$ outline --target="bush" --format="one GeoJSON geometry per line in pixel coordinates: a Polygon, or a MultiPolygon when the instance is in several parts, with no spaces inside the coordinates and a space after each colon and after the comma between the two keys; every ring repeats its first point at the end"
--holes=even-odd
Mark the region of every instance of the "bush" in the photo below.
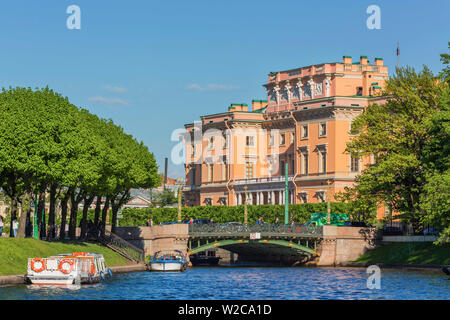
{"type": "MultiPolygon", "coordinates": [[[[237,222],[244,222],[244,205],[237,206],[208,206],[182,207],[182,220],[191,218],[198,219],[213,219],[216,223],[237,222]]],[[[147,219],[151,217],[154,224],[177,221],[178,215],[178,208],[150,208],[138,209],[128,208],[123,210],[123,218],[119,220],[120,226],[145,226],[147,219]]],[[[254,223],[261,216],[266,223],[273,223],[277,216],[282,224],[284,221],[284,205],[271,205],[248,205],[248,223],[254,223]]],[[[289,204],[289,218],[297,223],[303,223],[310,220],[310,214],[314,212],[327,212],[327,203],[308,203],[304,204],[289,204]]],[[[331,204],[331,212],[336,213],[347,213],[348,209],[348,205],[344,203],[335,202],[331,204]]]]}

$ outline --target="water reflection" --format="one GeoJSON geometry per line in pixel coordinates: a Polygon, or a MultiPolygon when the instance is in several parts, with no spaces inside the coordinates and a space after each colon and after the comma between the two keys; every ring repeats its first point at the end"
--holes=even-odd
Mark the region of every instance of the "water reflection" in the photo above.
{"type": "Polygon", "coordinates": [[[170,273],[144,272],[125,274],[118,274],[104,282],[98,284],[66,287],[34,286],[28,286],[24,285],[0,288],[0,299],[87,299],[91,300],[100,299],[104,300],[131,299],[143,300],[160,299],[185,299],[189,300],[204,299],[243,299],[247,300],[256,299],[296,300],[307,299],[449,299],[450,289],[448,277],[440,273],[382,269],[380,290],[371,290],[367,288],[367,275],[364,268],[203,268],[194,268],[182,273],[170,273]]]}

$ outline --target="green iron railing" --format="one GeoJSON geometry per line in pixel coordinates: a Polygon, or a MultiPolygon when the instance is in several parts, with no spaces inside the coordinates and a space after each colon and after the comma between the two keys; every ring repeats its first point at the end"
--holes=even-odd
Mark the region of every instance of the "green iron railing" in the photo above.
{"type": "Polygon", "coordinates": [[[127,258],[135,261],[139,263],[145,262],[145,255],[143,250],[135,246],[113,233],[105,229],[105,235],[101,239],[102,242],[109,247],[114,250],[121,254],[127,258]]]}
{"type": "Polygon", "coordinates": [[[299,224],[282,225],[268,224],[257,224],[253,225],[245,224],[194,224],[189,226],[189,236],[238,236],[247,235],[251,233],[259,233],[276,236],[291,236],[320,238],[323,234],[323,226],[306,226],[299,224]]]}

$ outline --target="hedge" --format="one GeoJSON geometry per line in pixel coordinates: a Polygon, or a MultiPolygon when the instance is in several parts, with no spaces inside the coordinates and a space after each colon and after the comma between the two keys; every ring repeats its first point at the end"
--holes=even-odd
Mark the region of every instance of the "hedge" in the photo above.
{"type": "MultiPolygon", "coordinates": [[[[244,205],[237,206],[208,206],[182,207],[182,220],[193,218],[196,219],[213,219],[215,223],[236,222],[244,222],[244,205]]],[[[119,226],[145,226],[147,219],[151,217],[154,224],[177,221],[178,215],[178,208],[146,208],[138,209],[128,208],[123,210],[123,218],[119,219],[119,226]]],[[[267,223],[273,223],[277,216],[282,224],[284,221],[284,205],[248,205],[248,223],[253,223],[261,217],[267,223]]],[[[327,203],[308,203],[304,204],[289,204],[289,219],[297,223],[303,223],[310,220],[310,214],[314,212],[327,212],[327,203]]],[[[331,202],[331,213],[348,213],[348,204],[339,202],[331,202]]]]}

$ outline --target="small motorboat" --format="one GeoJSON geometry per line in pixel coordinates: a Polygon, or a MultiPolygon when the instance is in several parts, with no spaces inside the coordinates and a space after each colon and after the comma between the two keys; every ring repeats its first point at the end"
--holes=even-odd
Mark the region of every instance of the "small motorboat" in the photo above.
{"type": "Polygon", "coordinates": [[[448,267],[444,267],[446,266],[442,267],[442,269],[441,269],[446,275],[450,276],[450,268],[448,267]]]}
{"type": "Polygon", "coordinates": [[[149,270],[152,271],[184,271],[188,268],[188,263],[186,257],[181,251],[177,250],[167,250],[165,251],[160,251],[156,252],[152,258],[149,263],[149,270]]]}
{"type": "Polygon", "coordinates": [[[106,276],[112,277],[112,273],[110,269],[105,267],[103,255],[84,252],[76,252],[68,254],[62,254],[45,258],[28,258],[28,264],[27,273],[25,277],[26,282],[36,285],[73,285],[98,283],[105,280],[106,276]]]}

